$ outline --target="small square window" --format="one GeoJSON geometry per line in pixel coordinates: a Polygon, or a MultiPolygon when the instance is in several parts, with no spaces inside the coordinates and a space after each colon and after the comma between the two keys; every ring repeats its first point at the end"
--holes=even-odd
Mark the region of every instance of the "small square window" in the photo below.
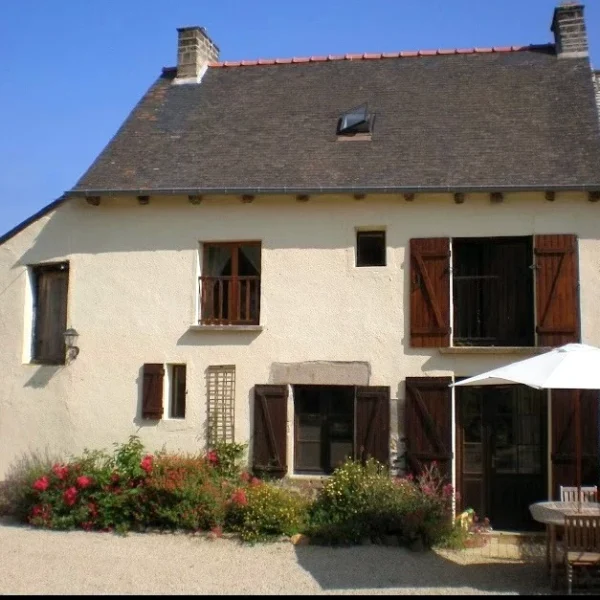
{"type": "Polygon", "coordinates": [[[385,231],[357,231],[357,238],[356,267],[368,266],[386,266],[386,248],[385,231]]]}

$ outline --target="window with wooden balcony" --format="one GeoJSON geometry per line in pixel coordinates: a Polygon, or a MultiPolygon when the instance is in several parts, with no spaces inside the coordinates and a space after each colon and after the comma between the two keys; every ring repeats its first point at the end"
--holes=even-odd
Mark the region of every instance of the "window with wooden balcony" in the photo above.
{"type": "Polygon", "coordinates": [[[202,274],[200,278],[200,324],[205,325],[258,325],[260,310],[261,242],[213,242],[203,244],[202,259],[202,274]]]}

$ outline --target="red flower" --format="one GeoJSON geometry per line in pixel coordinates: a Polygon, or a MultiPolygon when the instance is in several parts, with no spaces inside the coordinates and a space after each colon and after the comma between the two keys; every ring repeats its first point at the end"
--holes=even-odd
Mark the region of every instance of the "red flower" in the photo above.
{"type": "Polygon", "coordinates": [[[94,502],[90,502],[89,504],[88,502],[88,508],[90,515],[92,518],[97,516],[98,513],[96,504],[94,502]]]}
{"type": "Polygon", "coordinates": [[[78,486],[83,489],[87,487],[92,484],[92,479],[86,476],[79,476],[76,480],[78,486]]]}
{"type": "Polygon", "coordinates": [[[63,497],[65,503],[69,506],[73,506],[75,504],[77,497],[77,493],[78,495],[77,489],[74,487],[70,487],[64,492],[63,497]]]}
{"type": "Polygon", "coordinates": [[[255,487],[261,484],[261,480],[253,476],[250,482],[250,485],[255,487]]]}
{"type": "Polygon", "coordinates": [[[53,473],[57,476],[58,479],[63,480],[68,476],[68,471],[69,471],[68,467],[63,465],[55,464],[52,468],[53,473]]]}
{"type": "Polygon", "coordinates": [[[111,476],[110,481],[111,479],[111,483],[115,484],[119,482],[120,477],[118,473],[112,473],[111,476]]]}
{"type": "Polygon", "coordinates": [[[141,468],[149,474],[152,470],[153,466],[153,456],[149,454],[148,453],[142,460],[140,464],[141,468]]]}
{"type": "Polygon", "coordinates": [[[34,489],[41,492],[45,491],[49,486],[49,481],[47,476],[43,476],[36,480],[33,484],[33,489],[34,489]]]}
{"type": "Polygon", "coordinates": [[[244,506],[248,504],[248,502],[245,491],[243,489],[239,489],[235,491],[231,497],[231,501],[235,504],[237,504],[241,506],[244,506]]]}
{"type": "Polygon", "coordinates": [[[41,505],[35,505],[32,509],[32,516],[35,517],[39,516],[43,514],[43,509],[41,505]]]}
{"type": "Polygon", "coordinates": [[[211,464],[216,465],[218,464],[219,460],[217,452],[213,450],[213,451],[208,452],[207,457],[207,459],[211,464]]]}
{"type": "Polygon", "coordinates": [[[240,479],[245,482],[249,482],[251,478],[250,474],[244,471],[240,475],[240,479]]]}

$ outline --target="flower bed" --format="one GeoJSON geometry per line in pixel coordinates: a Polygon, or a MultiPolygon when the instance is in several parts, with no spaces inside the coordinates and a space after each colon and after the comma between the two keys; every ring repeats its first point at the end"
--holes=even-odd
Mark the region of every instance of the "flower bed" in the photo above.
{"type": "Polygon", "coordinates": [[[150,528],[210,532],[217,538],[225,532],[236,532],[243,540],[254,541],[303,533],[322,543],[357,543],[366,538],[393,536],[408,544],[418,541],[426,546],[439,543],[452,532],[451,504],[452,488],[444,484],[435,463],[414,480],[407,478],[391,478],[382,465],[370,459],[365,465],[349,460],[334,472],[313,497],[307,497],[279,483],[259,480],[240,468],[245,447],[239,444],[223,444],[202,455],[181,455],[162,452],[151,454],[146,452],[138,438],[133,435],[127,443],[116,446],[113,454],[85,451],[82,456],[53,464],[50,468],[25,470],[13,482],[14,514],[34,526],[56,529],[115,530],[120,532],[150,528]]]}

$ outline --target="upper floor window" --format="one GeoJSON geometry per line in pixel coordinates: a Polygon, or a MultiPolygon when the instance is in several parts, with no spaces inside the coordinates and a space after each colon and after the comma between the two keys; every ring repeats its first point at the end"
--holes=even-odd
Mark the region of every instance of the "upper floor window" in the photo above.
{"type": "Polygon", "coordinates": [[[455,346],[534,346],[533,271],[531,267],[533,258],[532,237],[499,237],[495,238],[456,238],[452,239],[453,329],[453,338],[455,346]]]}
{"type": "Polygon", "coordinates": [[[580,341],[578,250],[577,236],[570,234],[542,234],[524,237],[462,238],[418,238],[410,240],[410,344],[414,347],[484,346],[529,346],[552,347],[580,341]]]}
{"type": "Polygon", "coordinates": [[[386,244],[385,231],[357,231],[356,243],[357,247],[356,252],[356,267],[369,266],[386,266],[386,244]]]}
{"type": "Polygon", "coordinates": [[[259,324],[260,300],[261,252],[261,242],[232,242],[214,243],[210,242],[203,245],[200,303],[200,323],[205,324],[259,324]]]}
{"type": "Polygon", "coordinates": [[[67,303],[69,268],[68,263],[41,265],[32,267],[33,285],[34,315],[32,358],[34,362],[50,364],[65,364],[65,350],[66,352],[64,335],[67,322],[67,303]]]}

